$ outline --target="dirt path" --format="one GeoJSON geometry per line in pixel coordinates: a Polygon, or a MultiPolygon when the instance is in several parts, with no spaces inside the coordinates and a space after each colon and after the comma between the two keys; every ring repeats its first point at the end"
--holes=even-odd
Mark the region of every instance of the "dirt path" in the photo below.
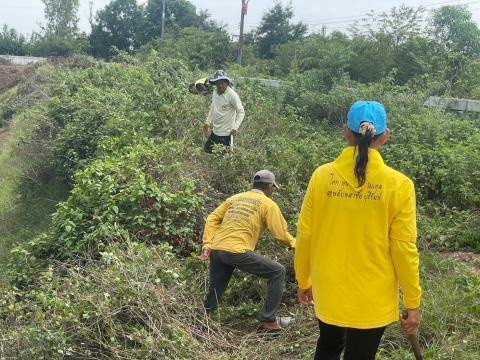
{"type": "Polygon", "coordinates": [[[0,94],[17,85],[20,81],[24,79],[26,75],[26,71],[27,67],[19,65],[14,65],[4,61],[0,61],[0,94]]]}

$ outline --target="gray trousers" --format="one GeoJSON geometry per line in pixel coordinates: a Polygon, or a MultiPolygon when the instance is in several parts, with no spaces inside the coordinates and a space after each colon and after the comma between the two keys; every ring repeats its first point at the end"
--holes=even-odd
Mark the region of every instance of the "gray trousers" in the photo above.
{"type": "Polygon", "coordinates": [[[208,293],[204,305],[207,313],[214,311],[218,306],[231,278],[233,271],[237,268],[248,273],[267,279],[267,284],[268,288],[266,301],[262,309],[260,316],[260,321],[268,322],[276,320],[276,314],[281,302],[282,296],[284,290],[285,268],[284,266],[276,262],[251,252],[241,254],[237,254],[219,250],[212,250],[210,257],[210,280],[208,293]]]}

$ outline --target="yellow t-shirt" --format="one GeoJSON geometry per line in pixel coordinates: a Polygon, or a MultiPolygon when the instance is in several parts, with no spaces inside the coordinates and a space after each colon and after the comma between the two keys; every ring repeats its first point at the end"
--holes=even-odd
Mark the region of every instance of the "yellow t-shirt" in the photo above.
{"type": "Polygon", "coordinates": [[[202,79],[198,79],[195,83],[195,85],[200,85],[198,84],[207,85],[208,83],[208,78],[200,78],[202,79]]]}
{"type": "Polygon", "coordinates": [[[254,251],[259,237],[265,228],[268,228],[274,238],[288,246],[294,248],[295,246],[295,239],[289,234],[287,224],[277,204],[262,192],[253,190],[235,195],[229,198],[224,202],[208,216],[204,230],[203,243],[203,248],[208,248],[214,250],[221,250],[236,253],[244,253],[250,251],[254,251]]]}
{"type": "Polygon", "coordinates": [[[398,319],[398,284],[402,288],[404,307],[415,308],[420,306],[421,290],[419,283],[419,260],[416,244],[416,217],[414,185],[409,178],[385,165],[378,151],[370,148],[365,185],[359,186],[354,174],[355,154],[354,147],[349,147],[333,162],[319,167],[312,175],[304,200],[297,227],[297,244],[295,256],[295,268],[297,280],[300,288],[306,289],[312,286],[316,316],[323,322],[338,326],[365,329],[385,326],[398,319]]]}

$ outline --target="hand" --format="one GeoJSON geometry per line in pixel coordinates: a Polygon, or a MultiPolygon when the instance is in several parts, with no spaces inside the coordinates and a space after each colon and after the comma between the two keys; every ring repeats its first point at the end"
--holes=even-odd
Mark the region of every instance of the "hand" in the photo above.
{"type": "Polygon", "coordinates": [[[209,126],[208,124],[204,124],[204,126],[203,130],[206,135],[208,135],[209,131],[209,126]]]}
{"type": "Polygon", "coordinates": [[[290,249],[295,250],[296,246],[296,239],[292,239],[294,240],[290,243],[290,249]]]}
{"type": "Polygon", "coordinates": [[[230,133],[232,135],[235,137],[237,134],[237,130],[236,129],[232,129],[230,133]]]}
{"type": "Polygon", "coordinates": [[[202,253],[198,258],[198,260],[203,261],[207,260],[209,258],[211,251],[210,249],[206,248],[204,249],[203,249],[202,253]]]}
{"type": "Polygon", "coordinates": [[[304,305],[307,306],[311,306],[314,304],[313,299],[312,287],[311,287],[307,289],[303,289],[299,288],[297,292],[299,302],[304,305]]]}
{"type": "Polygon", "coordinates": [[[419,309],[418,308],[416,309],[408,309],[404,310],[401,317],[400,318],[401,325],[404,331],[407,335],[416,335],[417,332],[420,324],[421,317],[419,309]]]}

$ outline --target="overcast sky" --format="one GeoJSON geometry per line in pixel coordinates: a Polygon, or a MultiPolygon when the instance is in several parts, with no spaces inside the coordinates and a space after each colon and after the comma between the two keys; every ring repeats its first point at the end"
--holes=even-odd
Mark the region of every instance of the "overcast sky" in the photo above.
{"type": "MultiPolygon", "coordinates": [[[[328,30],[336,30],[345,31],[351,22],[361,17],[372,9],[378,12],[386,11],[393,7],[403,4],[410,6],[425,6],[428,10],[445,5],[467,4],[468,8],[472,11],[474,20],[480,25],[480,1],[466,0],[397,0],[291,0],[296,20],[300,20],[307,24],[312,31],[321,29],[322,24],[326,25],[328,30]]],[[[42,1],[38,0],[0,0],[0,25],[6,24],[25,34],[40,30],[40,25],[44,22],[42,1]]],[[[207,9],[213,18],[227,25],[228,30],[233,34],[238,34],[241,3],[241,0],[189,0],[199,9],[207,9]]],[[[276,2],[272,0],[249,0],[248,13],[245,20],[247,30],[254,28],[258,25],[264,12],[270,8],[276,2]]],[[[80,28],[85,31],[90,31],[88,20],[89,8],[89,0],[80,0],[81,5],[79,13],[80,21],[80,28]]],[[[111,0],[92,0],[94,11],[104,7],[111,0]]],[[[141,4],[147,0],[138,0],[141,4]]],[[[285,5],[289,1],[283,0],[285,5]]]]}

